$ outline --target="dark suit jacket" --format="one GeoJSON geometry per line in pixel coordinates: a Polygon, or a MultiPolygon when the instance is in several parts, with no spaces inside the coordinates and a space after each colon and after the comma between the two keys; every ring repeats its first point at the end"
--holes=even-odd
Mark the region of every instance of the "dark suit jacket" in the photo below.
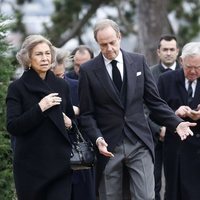
{"type": "Polygon", "coordinates": [[[65,74],[65,77],[69,77],[67,78],[78,80],[79,78],[79,77],[75,72],[74,70],[70,71],[65,74]]]}
{"type": "MultiPolygon", "coordinates": [[[[158,64],[151,67],[150,68],[151,71],[154,79],[155,79],[155,80],[158,85],[158,80],[161,74],[166,72],[166,70],[162,65],[161,63],[158,64]]],[[[150,119],[148,117],[149,124],[154,137],[155,141],[157,141],[160,131],[161,126],[157,124],[150,119]]],[[[176,66],[175,70],[180,69],[180,66],[178,62],[176,62],[176,66]]]]}
{"type": "MultiPolygon", "coordinates": [[[[49,184],[53,185],[61,175],[70,181],[71,172],[69,163],[71,147],[64,123],[62,112],[66,113],[71,118],[75,117],[69,95],[69,88],[65,80],[55,77],[51,71],[48,71],[45,80],[41,79],[34,70],[29,70],[23,73],[21,78],[11,83],[9,87],[6,101],[7,103],[7,131],[15,137],[14,162],[14,172],[15,182],[19,199],[40,200],[41,196],[48,193],[48,186],[49,184]],[[62,99],[61,105],[55,106],[44,112],[42,112],[38,104],[41,99],[52,92],[57,92],[62,99]]],[[[66,196],[66,190],[62,192],[66,196]]],[[[70,186],[68,192],[70,195],[70,186]]]]}
{"type": "Polygon", "coordinates": [[[72,104],[76,106],[79,106],[78,90],[78,80],[70,78],[66,76],[65,77],[64,79],[69,83],[71,97],[72,99],[72,104]]]}
{"type": "MultiPolygon", "coordinates": [[[[95,58],[84,64],[81,67],[79,83],[80,103],[80,108],[81,116],[80,118],[82,127],[94,144],[97,138],[103,136],[108,144],[108,150],[112,152],[117,144],[123,139],[123,133],[127,131],[131,132],[132,136],[136,134],[138,138],[140,138],[149,149],[152,155],[154,154],[154,147],[151,133],[150,132],[149,127],[144,114],[144,102],[155,115],[158,121],[164,125],[170,126],[173,131],[182,120],[175,116],[173,112],[159,96],[150,70],[145,61],[144,56],[138,54],[134,54],[122,51],[127,79],[127,83],[123,83],[127,89],[126,94],[126,106],[121,102],[120,97],[106,69],[103,58],[101,53],[95,58]]],[[[109,158],[99,154],[98,156],[97,171],[99,175],[97,178],[100,178],[100,175],[104,168],[109,158]]]]}
{"type": "MultiPolygon", "coordinates": [[[[175,134],[167,129],[164,144],[164,162],[165,174],[167,182],[166,193],[167,200],[198,200],[200,196],[200,169],[200,131],[200,120],[194,122],[197,122],[197,126],[191,128],[194,133],[194,137],[188,137],[185,141],[181,141],[179,137],[175,134]]],[[[185,79],[183,69],[180,69],[175,71],[165,73],[161,75],[158,82],[158,87],[161,96],[175,112],[178,108],[183,105],[187,105],[187,92],[185,88],[185,79]]],[[[192,102],[191,108],[195,109],[200,102],[200,80],[198,79],[194,98],[192,102]]],[[[184,120],[193,121],[193,120],[189,118],[185,118],[184,120]]]]}
{"type": "MultiPolygon", "coordinates": [[[[154,78],[156,82],[157,84],[158,82],[159,77],[162,73],[166,72],[166,70],[162,65],[161,63],[158,64],[151,67],[150,68],[154,78]]],[[[175,70],[179,69],[180,67],[179,63],[177,62],[176,61],[176,66],[175,70]]]]}

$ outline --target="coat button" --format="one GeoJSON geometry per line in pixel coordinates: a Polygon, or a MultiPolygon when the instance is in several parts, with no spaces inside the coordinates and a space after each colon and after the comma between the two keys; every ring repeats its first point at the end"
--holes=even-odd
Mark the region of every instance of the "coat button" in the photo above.
{"type": "Polygon", "coordinates": [[[198,134],[194,135],[198,138],[200,138],[200,134],[198,134]]]}

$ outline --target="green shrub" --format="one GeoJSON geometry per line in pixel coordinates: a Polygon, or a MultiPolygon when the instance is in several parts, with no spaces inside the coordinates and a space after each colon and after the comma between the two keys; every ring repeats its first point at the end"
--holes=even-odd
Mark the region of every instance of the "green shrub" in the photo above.
{"type": "Polygon", "coordinates": [[[10,142],[10,137],[8,133],[6,131],[6,119],[5,121],[6,115],[6,109],[5,100],[7,92],[7,88],[13,73],[14,69],[12,66],[11,60],[12,60],[10,55],[9,57],[9,53],[10,49],[9,45],[6,41],[6,36],[8,29],[9,31],[9,27],[6,23],[5,24],[6,20],[4,16],[0,15],[0,75],[0,128],[0,199],[3,200],[10,200],[14,199],[14,186],[12,168],[12,154],[10,142]]]}

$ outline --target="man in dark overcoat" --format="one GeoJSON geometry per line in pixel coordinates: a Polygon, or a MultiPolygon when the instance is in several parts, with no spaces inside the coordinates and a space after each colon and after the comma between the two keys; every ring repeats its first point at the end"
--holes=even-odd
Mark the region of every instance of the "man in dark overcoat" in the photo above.
{"type": "Polygon", "coordinates": [[[154,114],[159,122],[164,125],[170,127],[172,131],[177,130],[183,140],[189,134],[193,134],[189,128],[190,125],[195,125],[188,122],[185,122],[174,114],[164,101],[160,98],[155,84],[152,75],[143,55],[128,53],[120,48],[121,34],[118,26],[113,20],[105,19],[96,24],[94,28],[94,36],[101,50],[99,55],[81,66],[80,71],[79,89],[80,97],[80,119],[82,127],[89,137],[97,146],[99,150],[97,165],[97,184],[99,192],[99,200],[121,200],[123,195],[122,185],[123,179],[123,166],[126,166],[129,174],[131,199],[154,199],[154,179],[153,170],[154,146],[152,136],[144,112],[144,102],[154,114]]]}
{"type": "Polygon", "coordinates": [[[200,120],[196,116],[194,111],[200,103],[200,42],[195,43],[188,43],[183,48],[181,58],[181,64],[183,68],[172,72],[167,72],[161,75],[158,82],[158,86],[161,97],[164,99],[177,115],[186,120],[193,122],[197,122],[197,126],[192,128],[194,135],[195,136],[187,138],[185,141],[181,141],[179,137],[167,128],[164,143],[164,170],[166,181],[166,200],[199,200],[200,194],[200,158],[200,135],[199,131],[200,125],[200,120]],[[190,86],[190,82],[192,91],[190,97],[190,86]]]}

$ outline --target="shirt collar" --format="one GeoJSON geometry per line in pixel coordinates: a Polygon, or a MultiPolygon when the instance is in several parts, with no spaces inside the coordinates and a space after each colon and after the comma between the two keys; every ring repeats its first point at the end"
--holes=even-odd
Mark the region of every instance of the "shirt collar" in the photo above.
{"type": "MultiPolygon", "coordinates": [[[[185,83],[188,84],[189,84],[190,80],[189,81],[186,77],[185,79],[185,83]]],[[[196,78],[193,82],[192,80],[192,84],[195,84],[196,86],[197,82],[197,80],[196,78]]]]}
{"type": "Polygon", "coordinates": [[[169,67],[165,65],[162,63],[161,63],[164,69],[168,69],[175,70],[176,68],[176,62],[174,62],[173,65],[172,65],[169,67]]]}
{"type": "MultiPolygon", "coordinates": [[[[115,60],[119,63],[123,63],[123,58],[122,53],[120,50],[119,53],[117,57],[112,60],[115,60]]],[[[106,67],[109,63],[110,64],[111,61],[113,61],[108,59],[103,55],[104,60],[106,67]]]]}

